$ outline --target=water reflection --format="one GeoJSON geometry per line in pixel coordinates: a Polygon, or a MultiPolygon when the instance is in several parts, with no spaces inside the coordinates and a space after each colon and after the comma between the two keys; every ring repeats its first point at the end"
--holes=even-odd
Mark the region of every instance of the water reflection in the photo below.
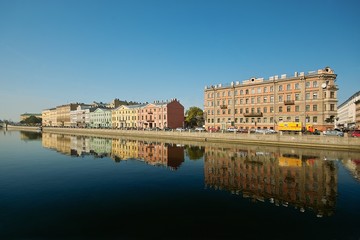
{"type": "Polygon", "coordinates": [[[291,205],[303,212],[306,209],[313,209],[319,217],[325,215],[325,216],[332,215],[336,205],[337,187],[337,167],[335,161],[323,161],[317,156],[299,152],[290,152],[260,150],[255,147],[232,148],[224,149],[216,147],[207,147],[205,153],[205,161],[204,165],[205,181],[207,187],[215,189],[227,190],[234,194],[240,194],[246,198],[251,198],[254,202],[258,201],[262,202],[269,201],[275,205],[287,207],[291,205]]]}
{"type": "Polygon", "coordinates": [[[52,149],[57,151],[60,153],[76,157],[83,157],[89,155],[98,158],[108,157],[112,159],[116,162],[131,160],[138,160],[154,166],[162,166],[167,167],[173,170],[177,170],[184,161],[184,147],[166,143],[159,143],[136,140],[114,139],[95,137],[89,137],[65,135],[48,133],[43,133],[42,143],[43,147],[52,149]]]}
{"type": "Polygon", "coordinates": [[[245,146],[206,143],[202,145],[191,143],[183,145],[171,143],[117,138],[111,139],[107,138],[75,136],[46,133],[43,133],[42,140],[43,146],[57,151],[64,154],[76,157],[92,156],[96,158],[108,157],[118,163],[124,161],[132,160],[141,161],[153,166],[160,166],[175,170],[179,169],[186,158],[192,160],[204,160],[204,182],[206,188],[225,191],[250,199],[254,202],[269,202],[277,206],[290,207],[294,208],[301,212],[308,211],[314,212],[318,217],[331,216],[335,211],[338,188],[338,168],[341,163],[352,172],[356,179],[359,175],[359,160],[356,160],[357,153],[341,152],[309,149],[245,146]]]}
{"type": "MultiPolygon", "coordinates": [[[[40,140],[42,138],[42,134],[38,132],[34,132],[20,131],[20,139],[23,141],[40,140]]],[[[5,131],[4,132],[5,134],[5,131]]]]}

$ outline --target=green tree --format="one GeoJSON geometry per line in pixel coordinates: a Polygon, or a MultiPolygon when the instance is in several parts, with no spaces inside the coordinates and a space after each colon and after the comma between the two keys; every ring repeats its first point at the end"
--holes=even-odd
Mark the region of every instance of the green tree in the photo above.
{"type": "Polygon", "coordinates": [[[31,116],[20,122],[20,123],[24,124],[33,125],[40,124],[42,123],[42,119],[40,118],[38,118],[32,115],[33,116],[31,116]]]}
{"type": "Polygon", "coordinates": [[[193,127],[205,125],[204,124],[203,110],[197,107],[191,107],[186,111],[185,115],[186,115],[185,121],[187,126],[189,127],[193,127]]]}

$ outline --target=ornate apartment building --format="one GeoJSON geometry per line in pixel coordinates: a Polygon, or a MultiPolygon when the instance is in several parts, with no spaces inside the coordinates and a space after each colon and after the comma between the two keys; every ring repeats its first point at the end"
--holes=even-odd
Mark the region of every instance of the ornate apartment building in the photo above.
{"type": "Polygon", "coordinates": [[[331,68],[327,67],[326,68],[306,73],[302,72],[295,72],[294,76],[287,76],[286,74],[273,76],[268,79],[254,77],[241,82],[237,81],[226,85],[220,84],[216,85],[206,86],[204,92],[204,108],[205,128],[210,128],[225,129],[231,126],[238,128],[249,129],[253,128],[258,129],[277,129],[278,122],[299,122],[303,124],[312,124],[316,129],[321,130],[334,127],[334,121],[337,115],[337,92],[338,88],[335,82],[337,76],[331,68]]]}

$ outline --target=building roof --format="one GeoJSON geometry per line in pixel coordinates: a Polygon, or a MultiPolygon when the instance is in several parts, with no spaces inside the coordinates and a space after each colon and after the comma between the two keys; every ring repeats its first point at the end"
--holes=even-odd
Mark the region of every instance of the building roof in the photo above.
{"type": "Polygon", "coordinates": [[[338,109],[342,107],[351,101],[355,99],[355,98],[360,96],[360,91],[359,91],[354,94],[344,102],[338,106],[338,109]]]}

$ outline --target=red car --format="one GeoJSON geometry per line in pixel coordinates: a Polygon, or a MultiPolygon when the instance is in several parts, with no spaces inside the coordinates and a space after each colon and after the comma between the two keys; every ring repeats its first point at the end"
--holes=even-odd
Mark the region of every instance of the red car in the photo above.
{"type": "Polygon", "coordinates": [[[360,137],[360,130],[354,130],[351,134],[352,137],[360,137]]]}

